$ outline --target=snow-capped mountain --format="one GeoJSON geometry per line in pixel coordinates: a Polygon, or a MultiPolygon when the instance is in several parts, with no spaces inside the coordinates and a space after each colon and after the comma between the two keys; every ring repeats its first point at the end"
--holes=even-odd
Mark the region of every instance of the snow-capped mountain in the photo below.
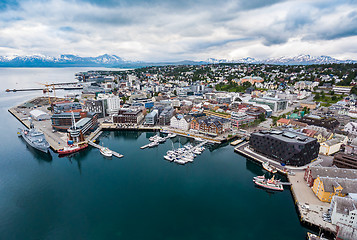
{"type": "Polygon", "coordinates": [[[214,62],[210,59],[209,58],[208,62],[216,63],[237,63],[260,64],[265,64],[288,65],[303,65],[320,64],[343,63],[357,63],[357,61],[353,60],[339,60],[335,58],[333,58],[329,56],[321,56],[301,55],[297,55],[299,56],[289,57],[285,57],[271,58],[259,60],[251,57],[243,58],[235,60],[218,59],[214,59],[213,58],[214,62]]]}
{"type": "Polygon", "coordinates": [[[140,67],[156,65],[178,65],[187,64],[191,65],[206,64],[233,63],[262,64],[260,63],[269,64],[292,65],[330,64],[328,63],[357,63],[355,60],[340,60],[327,56],[322,56],[300,55],[293,57],[288,57],[270,58],[261,60],[250,57],[232,60],[210,58],[205,61],[189,61],[191,60],[176,62],[159,62],[161,63],[130,61],[124,60],[116,55],[103,54],[97,57],[82,57],[75,55],[65,54],[57,57],[42,55],[18,56],[0,56],[0,67],[140,67]]]}
{"type": "Polygon", "coordinates": [[[321,64],[342,63],[356,63],[356,61],[352,60],[339,60],[335,58],[333,58],[329,56],[321,56],[301,55],[297,55],[299,56],[291,57],[286,57],[272,58],[264,60],[263,62],[269,64],[273,64],[294,65],[302,65],[321,64]]]}
{"type": "Polygon", "coordinates": [[[128,63],[119,57],[115,55],[110,55],[106,54],[96,57],[82,57],[74,55],[68,54],[64,54],[66,55],[61,55],[57,57],[48,56],[44,55],[16,56],[0,56],[0,66],[7,67],[54,67],[59,66],[57,67],[78,66],[86,66],[90,67],[95,66],[115,66],[120,65],[128,63]]]}

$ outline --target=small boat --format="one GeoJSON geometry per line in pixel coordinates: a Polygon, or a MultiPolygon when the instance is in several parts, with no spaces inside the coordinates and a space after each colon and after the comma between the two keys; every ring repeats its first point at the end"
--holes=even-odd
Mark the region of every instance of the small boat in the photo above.
{"type": "Polygon", "coordinates": [[[308,232],[307,235],[307,239],[310,240],[328,240],[328,239],[321,236],[319,236],[315,234],[308,232]]]}
{"type": "Polygon", "coordinates": [[[111,157],[113,154],[113,152],[109,149],[105,147],[101,147],[103,148],[100,148],[100,153],[105,156],[107,157],[111,157]]]}
{"type": "Polygon", "coordinates": [[[176,158],[174,161],[174,162],[179,164],[182,165],[186,164],[187,162],[179,158],[176,158]]]}
{"type": "Polygon", "coordinates": [[[263,176],[257,176],[253,178],[254,180],[261,181],[266,180],[265,177],[265,175],[261,175],[263,176]]]}
{"type": "Polygon", "coordinates": [[[66,146],[63,148],[57,151],[59,152],[56,152],[60,155],[66,155],[74,153],[82,150],[83,149],[87,148],[88,146],[88,144],[82,144],[80,145],[71,143],[73,144],[66,146]]]}
{"type": "Polygon", "coordinates": [[[184,149],[189,150],[193,148],[194,147],[190,144],[188,144],[184,146],[184,149]]]}
{"type": "Polygon", "coordinates": [[[201,139],[203,138],[195,137],[194,140],[198,141],[202,141],[201,142],[205,140],[201,139]]]}
{"type": "Polygon", "coordinates": [[[159,143],[155,141],[153,142],[152,142],[147,146],[150,147],[154,147],[159,145],[159,143]]]}
{"type": "Polygon", "coordinates": [[[283,186],[280,181],[275,180],[273,175],[273,177],[271,179],[257,180],[253,179],[253,182],[257,185],[264,188],[277,191],[283,191],[283,186]]]}
{"type": "Polygon", "coordinates": [[[175,160],[175,157],[171,155],[165,155],[164,158],[165,159],[172,162],[173,161],[175,160]]]}
{"type": "Polygon", "coordinates": [[[277,173],[277,169],[269,164],[268,160],[266,163],[265,161],[262,165],[265,170],[272,173],[277,173]]]}
{"type": "Polygon", "coordinates": [[[201,153],[202,152],[198,149],[194,149],[192,152],[197,155],[200,155],[201,153]]]}
{"type": "Polygon", "coordinates": [[[174,133],[169,133],[167,137],[172,138],[176,137],[178,135],[174,133]]]}
{"type": "Polygon", "coordinates": [[[187,162],[193,162],[193,158],[192,158],[188,156],[184,155],[182,156],[182,160],[183,160],[187,162]]]}

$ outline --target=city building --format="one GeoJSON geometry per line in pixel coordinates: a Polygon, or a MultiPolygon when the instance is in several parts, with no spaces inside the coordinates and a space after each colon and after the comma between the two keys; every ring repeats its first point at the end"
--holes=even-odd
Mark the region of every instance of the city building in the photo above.
{"type": "Polygon", "coordinates": [[[332,92],[333,91],[337,94],[344,94],[349,95],[351,91],[352,87],[348,86],[335,86],[332,88],[332,92]]]}
{"type": "Polygon", "coordinates": [[[223,124],[219,121],[221,120],[222,121],[224,119],[219,119],[215,117],[211,116],[207,117],[196,118],[192,119],[190,127],[191,129],[191,131],[209,135],[214,136],[216,136],[223,133],[224,127],[223,129],[223,124]]]}
{"type": "Polygon", "coordinates": [[[245,113],[232,111],[231,114],[231,125],[232,129],[237,129],[241,127],[243,125],[248,124],[255,121],[255,117],[248,115],[245,113]]]}
{"type": "Polygon", "coordinates": [[[310,188],[314,184],[314,180],[318,177],[342,178],[353,179],[357,179],[357,170],[351,169],[339,168],[335,166],[331,167],[315,166],[308,166],[306,170],[305,171],[304,178],[310,188]]]}
{"type": "Polygon", "coordinates": [[[344,127],[344,131],[353,136],[357,136],[357,123],[355,122],[351,122],[347,123],[344,127]]]}
{"type": "Polygon", "coordinates": [[[168,107],[165,107],[163,111],[160,113],[159,118],[159,125],[170,125],[170,121],[175,111],[174,110],[171,106],[166,106],[168,107]]]}
{"type": "Polygon", "coordinates": [[[340,168],[344,168],[357,169],[357,155],[354,154],[338,153],[334,155],[333,164],[338,167],[340,168]]]}
{"type": "Polygon", "coordinates": [[[97,118],[97,114],[95,113],[88,113],[86,117],[82,118],[78,121],[76,122],[67,130],[69,134],[69,138],[75,142],[80,142],[85,140],[84,135],[88,132],[95,130],[98,126],[97,118]]]}
{"type": "Polygon", "coordinates": [[[316,109],[317,106],[315,102],[302,101],[301,103],[300,101],[300,106],[301,108],[305,108],[306,106],[306,108],[311,110],[316,109]]]}
{"type": "Polygon", "coordinates": [[[120,105],[121,101],[119,97],[114,95],[112,96],[111,96],[106,99],[107,103],[107,113],[108,115],[112,115],[118,113],[119,109],[120,109],[120,105]]]}
{"type": "Polygon", "coordinates": [[[149,125],[155,125],[157,123],[158,117],[158,110],[153,110],[152,112],[148,113],[145,117],[145,123],[149,125]]]}
{"type": "Polygon", "coordinates": [[[263,97],[261,98],[253,98],[248,101],[253,102],[255,102],[259,104],[262,104],[267,105],[271,108],[273,112],[277,112],[285,110],[287,108],[288,102],[289,101],[281,99],[269,97],[263,97]]]}
{"type": "Polygon", "coordinates": [[[320,201],[327,202],[331,202],[331,200],[333,196],[339,196],[344,197],[348,195],[350,193],[357,193],[357,179],[342,179],[337,177],[331,178],[333,177],[317,177],[314,182],[312,189],[313,191],[320,201]]]}
{"type": "Polygon", "coordinates": [[[190,123],[192,119],[192,117],[190,116],[185,116],[181,114],[177,114],[179,115],[173,116],[170,120],[170,127],[175,128],[182,130],[187,131],[190,129],[190,123]]]}
{"type": "Polygon", "coordinates": [[[264,79],[260,77],[257,77],[247,76],[245,77],[244,77],[238,80],[234,80],[238,85],[242,85],[244,82],[248,82],[252,84],[250,85],[253,85],[257,83],[261,83],[264,82],[264,79]]]}
{"type": "Polygon", "coordinates": [[[106,101],[103,99],[99,100],[86,100],[84,105],[84,109],[85,111],[97,113],[98,117],[101,118],[105,117],[106,115],[106,101]]]}
{"type": "Polygon", "coordinates": [[[59,101],[61,102],[56,102],[52,104],[53,109],[55,113],[57,113],[69,111],[73,111],[80,110],[82,109],[82,105],[78,102],[66,101],[59,101]]]}
{"type": "Polygon", "coordinates": [[[334,129],[339,126],[339,122],[334,118],[330,118],[322,117],[314,115],[307,115],[305,116],[298,121],[305,123],[309,125],[313,125],[323,127],[330,130],[334,129]]]}
{"type": "Polygon", "coordinates": [[[120,110],[119,108],[118,114],[114,114],[112,117],[112,121],[113,123],[128,124],[140,124],[141,122],[144,118],[143,110],[140,108],[121,108],[120,110]]]}
{"type": "Polygon", "coordinates": [[[300,90],[306,89],[307,90],[313,91],[315,87],[317,87],[319,84],[319,82],[305,81],[299,81],[295,83],[294,88],[300,90]]]}
{"type": "Polygon", "coordinates": [[[352,154],[357,155],[357,137],[353,139],[350,144],[345,146],[345,153],[348,154],[352,154]]]}
{"type": "Polygon", "coordinates": [[[289,119],[284,118],[280,118],[276,123],[277,126],[285,126],[289,125],[291,120],[289,119]]]}
{"type": "Polygon", "coordinates": [[[339,151],[341,147],[342,143],[337,139],[331,139],[324,142],[320,143],[320,149],[319,153],[325,155],[331,155],[339,151]]]}
{"type": "Polygon", "coordinates": [[[353,199],[344,197],[334,196],[333,196],[330,207],[331,219],[332,224],[336,225],[341,224],[357,229],[357,201],[353,199]]]}
{"type": "Polygon", "coordinates": [[[249,144],[255,151],[260,153],[284,164],[295,166],[301,166],[305,165],[309,163],[313,160],[317,158],[319,150],[319,144],[316,139],[295,132],[287,131],[272,130],[270,131],[265,131],[255,132],[251,134],[249,144]]]}
{"type": "MultiPolygon", "coordinates": [[[[52,124],[52,128],[57,131],[67,131],[72,125],[72,112],[64,112],[60,113],[57,113],[53,114],[51,118],[52,124]]],[[[98,117],[98,115],[97,114],[89,112],[73,112],[73,115],[76,123],[77,122],[83,118],[91,118],[93,123],[94,127],[97,121],[98,117]]]]}

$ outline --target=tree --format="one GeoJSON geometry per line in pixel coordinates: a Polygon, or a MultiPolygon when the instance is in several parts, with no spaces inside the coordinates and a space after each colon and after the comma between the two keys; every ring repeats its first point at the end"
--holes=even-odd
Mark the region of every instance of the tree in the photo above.
{"type": "Polygon", "coordinates": [[[265,115],[264,113],[261,113],[258,118],[260,122],[262,122],[266,120],[265,115]]]}
{"type": "Polygon", "coordinates": [[[314,100],[319,100],[320,98],[320,94],[317,92],[314,97],[314,100]]]}

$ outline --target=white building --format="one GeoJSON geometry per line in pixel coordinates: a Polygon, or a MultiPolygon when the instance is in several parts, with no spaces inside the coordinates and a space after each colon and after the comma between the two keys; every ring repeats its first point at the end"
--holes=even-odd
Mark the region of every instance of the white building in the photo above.
{"type": "Polygon", "coordinates": [[[357,228],[357,201],[351,198],[345,197],[333,196],[330,207],[331,211],[331,220],[332,224],[336,225],[339,223],[346,225],[353,228],[357,228]]]}
{"type": "Polygon", "coordinates": [[[170,127],[175,128],[186,131],[188,131],[190,127],[191,117],[189,116],[184,116],[180,114],[180,115],[175,116],[171,117],[170,122],[170,127]]]}
{"type": "Polygon", "coordinates": [[[344,130],[345,131],[352,135],[353,135],[357,136],[357,123],[355,122],[349,122],[349,123],[345,125],[344,130]]]}
{"type": "Polygon", "coordinates": [[[40,110],[36,109],[35,109],[31,111],[30,112],[30,116],[34,119],[38,121],[47,120],[51,118],[50,115],[40,110]]]}
{"type": "Polygon", "coordinates": [[[107,98],[107,111],[108,115],[112,115],[118,113],[119,109],[120,109],[120,105],[121,101],[119,97],[117,96],[112,96],[107,98]]]}
{"type": "Polygon", "coordinates": [[[341,147],[342,143],[339,139],[335,138],[336,139],[331,139],[321,143],[320,146],[319,153],[322,154],[327,155],[331,155],[339,151],[341,147]]]}

